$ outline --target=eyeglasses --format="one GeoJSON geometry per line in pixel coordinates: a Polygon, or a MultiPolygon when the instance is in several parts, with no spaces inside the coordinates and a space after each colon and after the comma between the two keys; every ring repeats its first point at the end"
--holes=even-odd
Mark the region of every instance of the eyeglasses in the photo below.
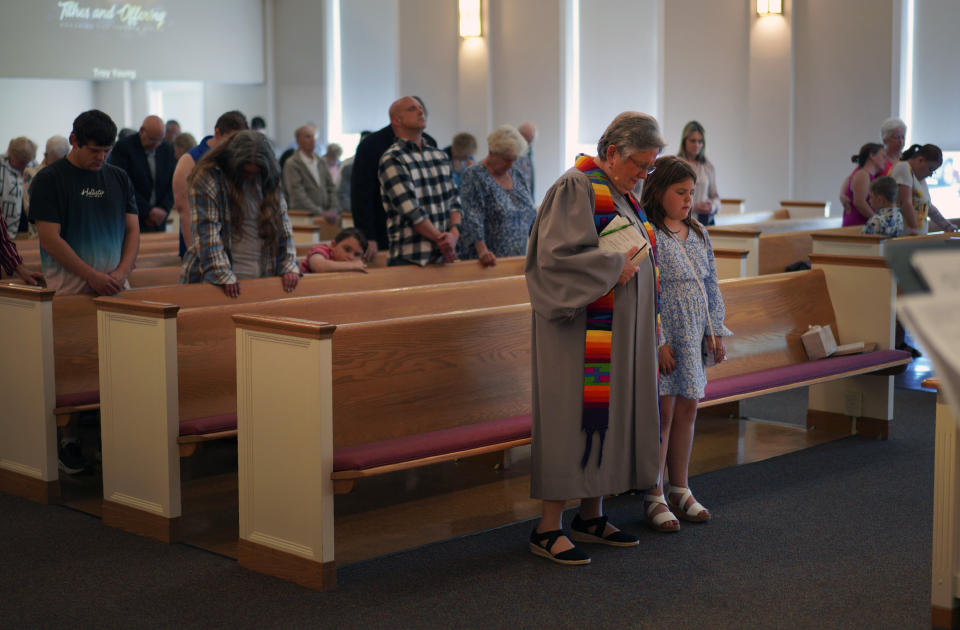
{"type": "Polygon", "coordinates": [[[639,170],[643,172],[644,171],[648,176],[654,173],[656,169],[656,166],[643,165],[639,163],[630,155],[627,159],[639,170]]]}

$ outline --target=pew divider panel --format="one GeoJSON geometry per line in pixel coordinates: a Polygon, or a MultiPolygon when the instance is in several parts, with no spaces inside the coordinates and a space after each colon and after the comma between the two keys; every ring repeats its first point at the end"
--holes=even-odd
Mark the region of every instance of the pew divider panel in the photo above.
{"type": "Polygon", "coordinates": [[[746,276],[759,276],[759,239],[761,232],[758,230],[740,227],[733,229],[710,227],[708,232],[712,247],[718,249],[747,250],[745,261],[746,276]]]}
{"type": "Polygon", "coordinates": [[[103,482],[103,523],[164,542],[179,542],[181,509],[178,436],[179,432],[179,409],[177,375],[177,336],[176,317],[179,307],[173,304],[126,300],[118,298],[97,298],[98,345],[101,403],[101,427],[103,482]]]}
{"type": "MultiPolygon", "coordinates": [[[[876,343],[879,350],[894,348],[895,306],[896,286],[895,281],[883,258],[875,256],[834,256],[811,254],[812,267],[824,271],[830,298],[834,306],[837,325],[836,334],[838,345],[860,341],[876,343]]],[[[852,432],[886,439],[893,413],[894,379],[892,375],[873,374],[858,376],[810,387],[807,426],[849,428],[852,432]]]]}
{"type": "Polygon", "coordinates": [[[718,279],[738,278],[747,276],[747,259],[750,251],[743,249],[726,249],[713,247],[713,249],[718,279]]]}
{"type": "Polygon", "coordinates": [[[334,552],[333,425],[332,385],[332,337],[336,326],[286,317],[232,315],[236,328],[239,524],[238,562],[242,566],[319,590],[328,590],[336,587],[336,568],[334,552]],[[283,430],[276,430],[276,421],[282,421],[283,430]]]}
{"type": "Polygon", "coordinates": [[[960,625],[960,426],[937,379],[927,379],[921,385],[937,389],[935,437],[935,462],[934,466],[931,607],[931,622],[934,627],[953,628],[960,625]]]}
{"type": "Polygon", "coordinates": [[[4,358],[0,363],[0,401],[0,491],[20,496],[41,503],[57,503],[60,496],[58,473],[56,427],[53,414],[56,399],[53,336],[53,291],[24,285],[0,284],[0,344],[4,358]]]}

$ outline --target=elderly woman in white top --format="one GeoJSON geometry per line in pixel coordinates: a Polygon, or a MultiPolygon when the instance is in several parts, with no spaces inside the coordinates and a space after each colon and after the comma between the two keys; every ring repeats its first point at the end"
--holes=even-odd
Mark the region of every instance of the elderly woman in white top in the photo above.
{"type": "Polygon", "coordinates": [[[677,155],[687,162],[696,173],[696,182],[694,187],[692,212],[702,225],[710,225],[714,223],[713,217],[720,209],[721,204],[717,190],[715,170],[714,165],[705,157],[705,132],[703,127],[698,121],[691,121],[683,127],[680,150],[677,155]]]}
{"type": "Polygon", "coordinates": [[[514,166],[515,159],[527,151],[527,142],[517,129],[509,125],[502,125],[488,136],[488,154],[484,159],[465,170],[461,180],[461,202],[463,210],[463,236],[461,240],[461,258],[478,258],[483,266],[495,266],[497,257],[524,255],[530,230],[536,216],[528,181],[522,172],[514,166]]]}
{"type": "Polygon", "coordinates": [[[905,139],[907,128],[905,123],[899,118],[894,117],[886,120],[881,127],[881,138],[886,156],[886,162],[880,175],[889,175],[892,169],[900,159],[905,143],[905,139]]]}

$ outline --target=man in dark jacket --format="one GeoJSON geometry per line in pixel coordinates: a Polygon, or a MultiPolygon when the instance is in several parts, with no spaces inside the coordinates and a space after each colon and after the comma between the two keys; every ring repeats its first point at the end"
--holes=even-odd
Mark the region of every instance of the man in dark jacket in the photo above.
{"type": "Polygon", "coordinates": [[[175,163],[172,145],[164,142],[165,128],[163,120],[157,116],[152,115],[145,118],[138,133],[129,135],[118,141],[112,151],[109,159],[110,163],[123,169],[128,175],[133,183],[138,211],[141,232],[153,232],[164,231],[167,216],[173,204],[173,196],[171,184],[175,163]]]}

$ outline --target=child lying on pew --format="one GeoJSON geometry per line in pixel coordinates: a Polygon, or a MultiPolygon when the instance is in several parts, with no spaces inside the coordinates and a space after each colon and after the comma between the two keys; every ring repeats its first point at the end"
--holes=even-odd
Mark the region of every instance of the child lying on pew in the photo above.
{"type": "Polygon", "coordinates": [[[338,233],[332,244],[321,243],[312,248],[300,264],[301,273],[318,272],[347,271],[358,271],[366,273],[366,264],[361,260],[367,246],[367,239],[361,231],[355,228],[347,228],[338,233]]]}

